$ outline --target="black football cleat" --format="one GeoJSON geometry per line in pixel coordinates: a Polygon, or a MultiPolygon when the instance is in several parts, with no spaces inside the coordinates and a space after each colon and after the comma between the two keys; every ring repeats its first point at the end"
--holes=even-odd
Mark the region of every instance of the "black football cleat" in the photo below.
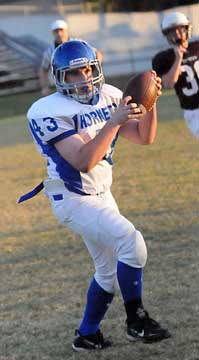
{"type": "Polygon", "coordinates": [[[106,340],[104,340],[103,335],[99,329],[95,334],[93,334],[84,336],[80,334],[78,330],[76,330],[75,333],[75,337],[73,341],[72,346],[73,350],[78,351],[98,350],[104,349],[111,346],[112,344],[110,341],[106,340]]]}
{"type": "Polygon", "coordinates": [[[151,343],[160,341],[168,338],[172,336],[171,335],[167,329],[162,327],[161,326],[158,322],[150,318],[148,312],[142,308],[137,309],[137,317],[134,322],[129,323],[127,318],[127,336],[128,340],[133,341],[140,340],[146,343],[151,343]]]}

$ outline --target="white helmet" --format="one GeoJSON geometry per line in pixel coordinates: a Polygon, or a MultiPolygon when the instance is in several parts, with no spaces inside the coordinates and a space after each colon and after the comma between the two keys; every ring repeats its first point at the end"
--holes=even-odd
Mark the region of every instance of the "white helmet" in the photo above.
{"type": "Polygon", "coordinates": [[[166,36],[168,41],[172,43],[173,43],[167,36],[169,32],[169,30],[174,28],[178,26],[185,26],[187,30],[187,39],[190,38],[191,34],[191,24],[189,20],[183,13],[179,12],[174,12],[167,14],[163,19],[161,26],[161,29],[164,36],[166,36]]]}

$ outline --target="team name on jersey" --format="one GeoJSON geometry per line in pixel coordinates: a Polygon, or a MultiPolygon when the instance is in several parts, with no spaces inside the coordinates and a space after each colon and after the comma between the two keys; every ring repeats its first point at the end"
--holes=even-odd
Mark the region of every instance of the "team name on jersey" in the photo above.
{"type": "Polygon", "coordinates": [[[84,129],[93,125],[94,123],[95,125],[99,123],[108,121],[111,117],[111,115],[113,111],[117,106],[115,103],[112,103],[112,104],[105,107],[100,107],[102,108],[95,109],[89,112],[84,113],[79,115],[79,125],[81,129],[84,129]]]}

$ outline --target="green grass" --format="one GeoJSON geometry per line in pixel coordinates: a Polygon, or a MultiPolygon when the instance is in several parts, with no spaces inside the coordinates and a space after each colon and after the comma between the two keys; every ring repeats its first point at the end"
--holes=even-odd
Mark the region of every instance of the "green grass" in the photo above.
{"type": "MultiPolygon", "coordinates": [[[[41,93],[38,91],[34,91],[26,93],[23,94],[19,93],[8,96],[1,96],[0,99],[0,119],[11,117],[19,115],[24,115],[27,111],[30,105],[31,104],[36,100],[41,97],[41,93]]],[[[122,90],[128,80],[128,76],[122,75],[124,76],[119,76],[112,78],[106,78],[107,83],[109,83],[115,86],[119,86],[122,90]]]]}
{"type": "MultiPolygon", "coordinates": [[[[88,354],[74,354],[71,349],[74,329],[79,325],[84,307],[86,290],[94,271],[92,262],[82,241],[79,237],[58,224],[52,213],[47,199],[41,194],[21,205],[16,204],[17,198],[37,184],[45,175],[45,165],[37,151],[29,135],[24,113],[30,104],[30,94],[16,97],[21,104],[21,114],[13,117],[12,106],[14,97],[4,98],[1,108],[0,135],[0,156],[1,160],[0,173],[1,198],[0,237],[0,264],[1,274],[0,297],[1,310],[0,315],[0,360],[37,360],[89,360],[93,359],[108,360],[116,359],[121,360],[133,359],[140,360],[199,360],[198,302],[199,294],[198,282],[199,274],[198,260],[199,256],[198,237],[199,229],[198,214],[199,202],[198,189],[199,167],[199,144],[189,132],[182,118],[182,114],[173,92],[165,92],[158,102],[159,121],[157,138],[152,146],[136,146],[120,140],[115,151],[114,180],[112,190],[123,214],[144,234],[148,249],[148,261],[144,271],[143,296],[146,307],[154,318],[168,326],[173,336],[165,342],[149,345],[139,343],[131,344],[125,338],[124,322],[125,318],[121,296],[118,292],[102,326],[105,335],[110,335],[114,341],[114,347],[105,351],[88,354]],[[3,107],[10,103],[9,111],[3,107]]],[[[32,99],[37,97],[36,93],[31,93],[32,99]]]]}

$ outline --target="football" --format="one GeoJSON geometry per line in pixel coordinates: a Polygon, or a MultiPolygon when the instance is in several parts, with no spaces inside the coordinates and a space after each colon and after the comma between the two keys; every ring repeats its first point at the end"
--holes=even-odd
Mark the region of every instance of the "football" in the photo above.
{"type": "Polygon", "coordinates": [[[127,96],[132,96],[132,102],[133,102],[137,103],[139,107],[141,107],[143,112],[147,112],[151,110],[157,98],[157,94],[158,90],[155,82],[153,73],[150,71],[145,71],[137,75],[130,78],[127,84],[124,89],[123,94],[123,98],[127,96]]]}

